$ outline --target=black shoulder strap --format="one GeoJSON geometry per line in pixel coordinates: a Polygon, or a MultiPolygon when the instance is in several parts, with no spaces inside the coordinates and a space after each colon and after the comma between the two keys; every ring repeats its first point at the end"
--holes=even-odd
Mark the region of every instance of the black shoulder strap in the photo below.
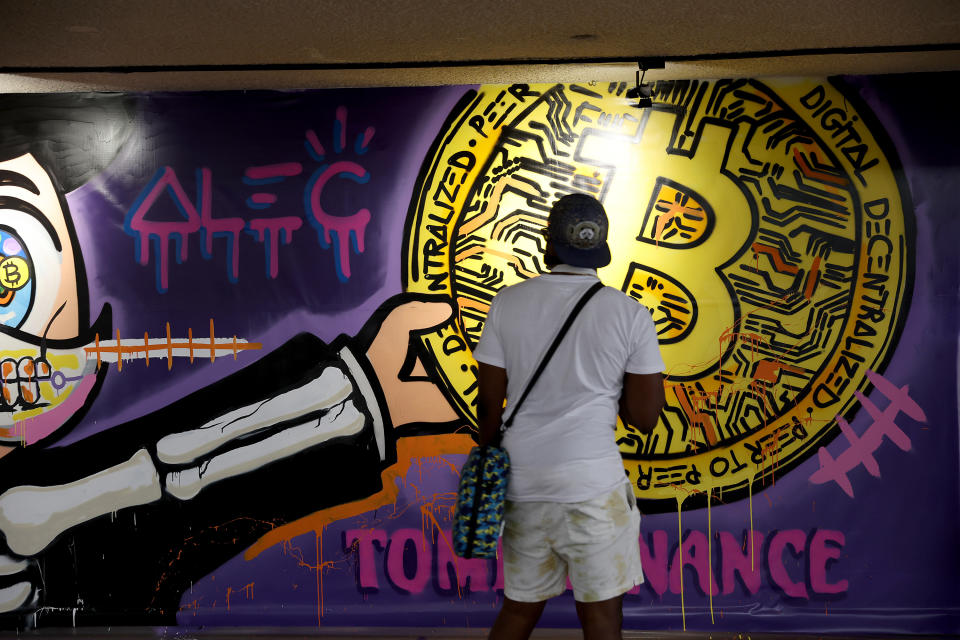
{"type": "Polygon", "coordinates": [[[502,431],[506,430],[512,423],[521,405],[536,383],[551,358],[576,318],[589,299],[604,286],[602,282],[596,282],[581,297],[562,326],[553,342],[543,357],[540,363],[517,402],[509,417],[505,422],[502,431]]]}

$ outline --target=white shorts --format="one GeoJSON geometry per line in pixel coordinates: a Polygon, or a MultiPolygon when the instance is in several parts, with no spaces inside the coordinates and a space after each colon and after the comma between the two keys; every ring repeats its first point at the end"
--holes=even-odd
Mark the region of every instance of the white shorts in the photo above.
{"type": "Polygon", "coordinates": [[[580,503],[534,502],[506,502],[505,525],[503,540],[505,596],[518,602],[540,602],[565,592],[568,574],[577,602],[598,602],[618,596],[643,582],[639,545],[640,515],[630,486],[625,484],[604,495],[580,503]]]}

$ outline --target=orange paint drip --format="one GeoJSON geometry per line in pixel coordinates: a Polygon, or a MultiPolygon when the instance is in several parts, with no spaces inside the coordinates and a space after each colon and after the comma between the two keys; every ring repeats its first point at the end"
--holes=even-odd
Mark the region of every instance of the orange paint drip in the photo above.
{"type": "Polygon", "coordinates": [[[255,583],[251,582],[238,589],[234,589],[228,585],[226,592],[226,603],[227,609],[229,612],[231,605],[231,597],[234,593],[242,595],[246,600],[253,600],[253,590],[255,583]]]}
{"type": "MultiPolygon", "coordinates": [[[[427,538],[426,523],[428,522],[433,525],[431,531],[435,529],[437,537],[437,544],[442,541],[449,550],[454,564],[454,570],[456,581],[458,598],[462,599],[463,595],[460,585],[459,566],[458,558],[454,551],[451,539],[445,535],[433,511],[438,508],[436,504],[439,500],[444,499],[450,501],[451,506],[447,508],[449,512],[448,516],[452,519],[455,508],[456,493],[448,493],[435,496],[433,500],[421,505],[421,525],[423,536],[423,543],[425,548],[427,538]]],[[[424,547],[423,552],[427,551],[424,547]]]]}
{"type": "Polygon", "coordinates": [[[211,362],[215,361],[216,346],[215,344],[214,321],[212,317],[210,320],[210,358],[211,362]]]}
{"type": "Polygon", "coordinates": [[[118,372],[122,371],[122,359],[123,361],[120,344],[121,343],[120,336],[119,327],[116,331],[117,341],[117,345],[116,349],[117,355],[117,368],[118,372]]]}
{"type": "Polygon", "coordinates": [[[98,371],[102,363],[101,358],[101,352],[99,346],[100,338],[99,333],[95,333],[95,351],[97,359],[97,369],[98,371]]]}
{"type": "Polygon", "coordinates": [[[414,460],[422,458],[468,453],[474,444],[473,439],[464,433],[438,436],[419,436],[399,439],[397,443],[397,454],[398,462],[382,472],[382,490],[366,498],[349,503],[324,509],[269,531],[250,547],[243,555],[246,560],[252,560],[265,551],[279,544],[311,531],[318,531],[328,524],[365,513],[385,506],[394,505],[399,494],[399,483],[407,474],[414,460]]]}
{"type": "Polygon", "coordinates": [[[188,328],[188,345],[189,361],[191,364],[194,362],[193,347],[193,337],[192,328],[188,328]]]}
{"type": "Polygon", "coordinates": [[[144,336],[144,354],[146,362],[146,366],[149,367],[149,351],[150,349],[148,332],[145,331],[144,336]]]}
{"type": "Polygon", "coordinates": [[[172,370],[173,352],[171,333],[171,327],[169,322],[167,322],[166,325],[167,357],[168,363],[168,370],[172,370]]]}

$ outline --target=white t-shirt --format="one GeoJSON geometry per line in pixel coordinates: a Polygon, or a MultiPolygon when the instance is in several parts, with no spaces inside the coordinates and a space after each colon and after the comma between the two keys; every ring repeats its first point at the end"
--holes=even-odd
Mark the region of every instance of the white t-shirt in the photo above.
{"type": "MultiPolygon", "coordinates": [[[[615,440],[615,426],[624,373],[651,374],[665,370],[649,310],[615,288],[604,287],[589,300],[570,329],[505,434],[503,444],[510,457],[511,467],[507,498],[514,501],[579,502],[597,497],[625,481],[624,467],[615,440]]],[[[553,273],[541,275],[500,291],[492,302],[481,338],[473,354],[478,361],[506,369],[508,382],[505,420],[578,299],[598,280],[594,270],[561,265],[553,273]]]]}

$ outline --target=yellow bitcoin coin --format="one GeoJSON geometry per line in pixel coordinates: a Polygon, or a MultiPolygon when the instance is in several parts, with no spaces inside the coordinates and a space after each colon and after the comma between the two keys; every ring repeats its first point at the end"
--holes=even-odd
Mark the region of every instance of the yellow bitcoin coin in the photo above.
{"type": "Polygon", "coordinates": [[[21,288],[26,285],[30,278],[30,271],[27,261],[20,257],[12,256],[0,260],[0,286],[8,290],[16,290],[21,288]]]}
{"type": "Polygon", "coordinates": [[[543,272],[543,231],[551,205],[564,194],[583,191],[602,200],[609,215],[612,263],[598,272],[605,284],[618,288],[651,310],[666,365],[667,405],[654,432],[645,437],[628,425],[618,425],[618,442],[637,495],[667,508],[677,500],[720,492],[727,501],[788,471],[837,434],[836,417],[855,410],[854,392],[867,388],[866,370],[881,371],[897,339],[909,299],[912,219],[892,167],[892,157],[868,126],[869,115],[828,81],[734,81],[658,83],[652,108],[632,108],[624,84],[487,87],[464,95],[425,163],[411,209],[405,248],[404,283],[408,291],[450,294],[459,304],[459,321],[422,338],[444,385],[465,416],[472,420],[476,399],[475,364],[469,352],[480,336],[490,301],[500,288],[543,272]]]}

